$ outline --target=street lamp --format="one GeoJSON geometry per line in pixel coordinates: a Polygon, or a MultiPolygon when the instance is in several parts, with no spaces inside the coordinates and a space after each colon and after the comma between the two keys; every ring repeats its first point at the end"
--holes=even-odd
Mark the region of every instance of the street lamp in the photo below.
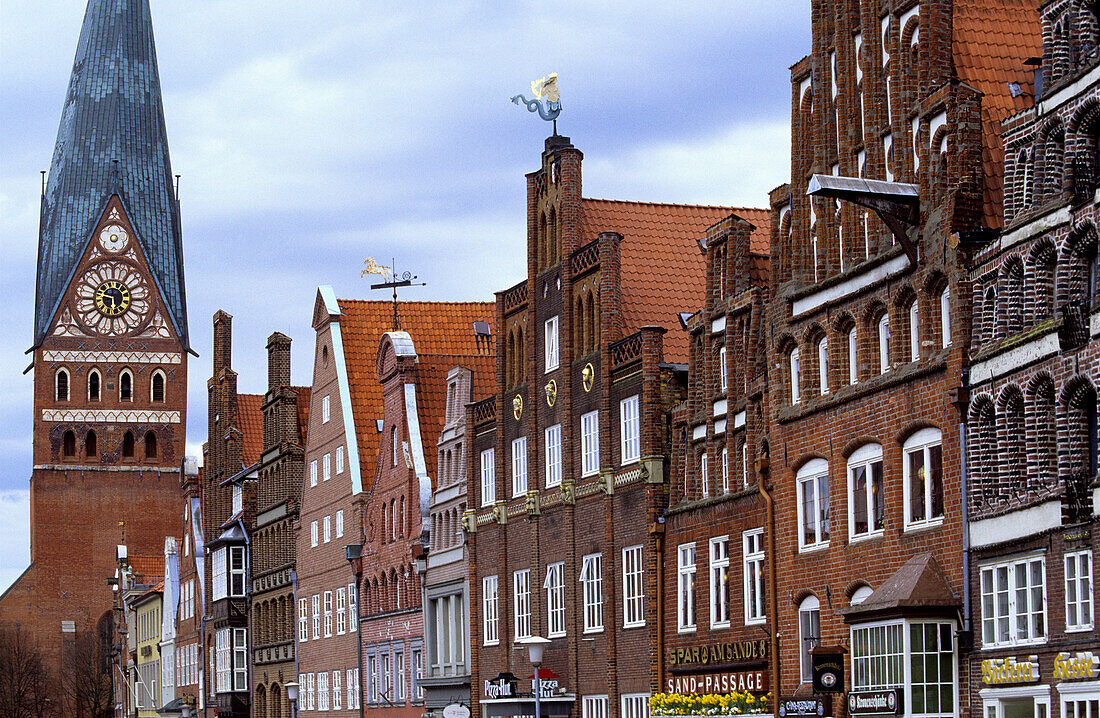
{"type": "Polygon", "coordinates": [[[191,718],[191,710],[189,705],[183,704],[181,707],[181,718],[191,718]]]}
{"type": "MultiPolygon", "coordinates": [[[[345,556],[350,565],[355,576],[355,596],[356,614],[354,618],[357,631],[361,628],[362,618],[360,592],[363,570],[362,552],[363,544],[350,544],[345,546],[345,556]]],[[[363,665],[361,633],[355,633],[356,638],[358,661],[358,667],[363,665]]],[[[360,718],[364,717],[364,708],[360,700],[359,711],[360,718]]],[[[357,692],[361,690],[361,684],[355,688],[357,692]]]]}
{"type": "Polygon", "coordinates": [[[540,668],[543,658],[544,648],[552,642],[548,639],[537,636],[534,636],[516,641],[517,645],[523,645],[528,648],[529,658],[535,670],[535,684],[534,688],[535,704],[535,718],[542,718],[540,705],[541,683],[540,668]]]}
{"type": "Polygon", "coordinates": [[[287,693],[287,698],[291,705],[292,718],[296,718],[298,714],[297,707],[299,684],[293,681],[291,681],[285,684],[285,688],[287,693]]]}

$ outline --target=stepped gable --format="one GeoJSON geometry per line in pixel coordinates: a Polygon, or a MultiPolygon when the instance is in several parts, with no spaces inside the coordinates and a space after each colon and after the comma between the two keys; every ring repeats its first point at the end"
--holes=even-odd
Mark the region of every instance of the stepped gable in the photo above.
{"type": "Polygon", "coordinates": [[[1038,4],[1035,0],[968,0],[954,3],[953,34],[953,54],[959,79],[982,92],[983,172],[983,225],[993,228],[1003,227],[1003,150],[1000,125],[1007,116],[1029,106],[1034,97],[1034,76],[1031,68],[1023,63],[1028,57],[1042,57],[1042,36],[1039,23],[1038,4]],[[1018,82],[1026,95],[1013,99],[1008,87],[1008,82],[1018,82]]]}
{"type": "MultiPolygon", "coordinates": [[[[484,361],[483,368],[469,365],[478,357],[472,325],[475,320],[493,322],[496,307],[491,303],[465,302],[402,302],[398,309],[401,328],[412,336],[420,362],[418,372],[422,375],[418,398],[422,436],[435,437],[442,430],[446,396],[445,381],[447,370],[460,364],[475,370],[475,376],[491,374],[495,377],[495,365],[490,357],[484,361]]],[[[369,490],[375,476],[374,463],[378,452],[380,435],[375,428],[375,421],[383,417],[383,401],[382,386],[377,377],[378,348],[382,335],[392,330],[393,302],[338,299],[342,341],[361,464],[364,490],[369,490]]],[[[428,440],[424,444],[428,464],[434,476],[434,443],[428,440]]],[[[485,376],[482,387],[491,386],[492,381],[485,376]]]]}
{"type": "Polygon", "coordinates": [[[179,208],[175,196],[148,0],[90,0],[85,14],[42,205],[35,310],[35,346],[40,344],[99,218],[112,194],[120,195],[176,331],[186,348],[188,344],[179,208]]]}
{"type": "Polygon", "coordinates": [[[649,203],[595,199],[583,199],[582,245],[595,240],[601,232],[612,231],[622,234],[621,258],[622,314],[625,334],[631,334],[648,325],[658,325],[670,330],[664,337],[664,351],[667,361],[688,362],[688,335],[679,329],[678,312],[693,311],[704,304],[705,282],[705,258],[699,250],[698,242],[705,237],[709,227],[735,213],[755,226],[751,239],[752,253],[762,257],[768,255],[769,237],[768,210],[727,207],[649,203]]]}

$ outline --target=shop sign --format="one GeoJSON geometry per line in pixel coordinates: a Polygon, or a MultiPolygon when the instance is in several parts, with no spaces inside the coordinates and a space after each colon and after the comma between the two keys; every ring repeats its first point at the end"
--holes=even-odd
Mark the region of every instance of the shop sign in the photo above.
{"type": "Polygon", "coordinates": [[[1100,675],[1100,657],[1094,655],[1090,652],[1077,652],[1072,654],[1068,653],[1060,653],[1055,657],[1053,680],[1095,679],[1100,675]]]}
{"type": "Polygon", "coordinates": [[[767,641],[763,639],[755,640],[733,641],[670,649],[669,654],[669,662],[671,666],[686,666],[742,662],[762,660],[767,659],[767,641]]]}
{"type": "Polygon", "coordinates": [[[453,703],[445,706],[442,712],[444,718],[470,718],[471,713],[470,709],[466,705],[458,703],[453,703]]]}
{"type": "Polygon", "coordinates": [[[793,718],[803,716],[812,716],[817,717],[826,715],[827,712],[832,712],[827,710],[826,701],[820,698],[799,698],[795,699],[783,699],[779,702],[778,709],[778,715],[782,718],[793,718]]]}
{"type": "Polygon", "coordinates": [[[763,692],[767,690],[765,670],[753,671],[725,672],[706,674],[677,676],[668,678],[666,684],[666,693],[687,694],[729,693],[735,691],[743,691],[763,692]]]}
{"type": "Polygon", "coordinates": [[[494,679],[484,681],[484,693],[487,699],[495,699],[516,697],[518,695],[516,677],[510,673],[501,673],[494,679]]]}
{"type": "Polygon", "coordinates": [[[818,693],[844,693],[844,668],[843,653],[812,653],[812,670],[813,692],[818,693]]]}
{"type": "Polygon", "coordinates": [[[897,690],[892,689],[888,690],[860,691],[850,692],[848,698],[849,715],[897,715],[900,711],[900,696],[897,690]]]}
{"type": "Polygon", "coordinates": [[[1039,664],[1035,655],[1030,655],[1027,661],[1018,662],[1015,657],[1008,657],[1001,659],[987,659],[982,661],[981,667],[983,683],[990,686],[1029,683],[1037,683],[1040,679],[1039,664]]]}
{"type": "MultiPolygon", "coordinates": [[[[560,677],[547,669],[539,669],[539,677],[538,688],[540,698],[550,698],[564,692],[560,687],[560,677]]],[[[533,674],[530,679],[532,696],[536,689],[536,681],[533,674]]]]}

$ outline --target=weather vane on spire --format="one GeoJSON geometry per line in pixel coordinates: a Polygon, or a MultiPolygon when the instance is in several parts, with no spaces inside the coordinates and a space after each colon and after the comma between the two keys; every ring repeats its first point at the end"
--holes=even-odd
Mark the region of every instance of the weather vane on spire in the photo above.
{"type": "Polygon", "coordinates": [[[373,257],[367,257],[364,263],[365,268],[361,272],[361,276],[381,276],[385,281],[371,285],[371,290],[384,289],[392,289],[393,313],[392,319],[394,331],[400,330],[398,311],[398,300],[397,289],[401,287],[418,286],[426,286],[426,283],[415,282],[419,277],[406,271],[398,278],[393,260],[394,267],[388,267],[377,264],[373,257]]]}
{"type": "Polygon", "coordinates": [[[536,99],[527,100],[522,94],[511,97],[511,101],[518,105],[525,104],[529,112],[538,112],[539,116],[544,120],[553,122],[553,133],[557,136],[556,120],[561,111],[560,93],[557,87],[557,73],[551,73],[547,76],[531,82],[531,88],[536,99]],[[545,106],[541,100],[545,99],[545,106]]]}

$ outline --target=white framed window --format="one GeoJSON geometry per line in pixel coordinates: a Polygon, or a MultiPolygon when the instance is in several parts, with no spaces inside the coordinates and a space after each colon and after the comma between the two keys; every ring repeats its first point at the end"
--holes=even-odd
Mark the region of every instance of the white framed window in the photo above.
{"type": "Polygon", "coordinates": [[[307,710],[315,710],[315,673],[309,673],[305,675],[307,679],[306,684],[306,696],[307,710]]]}
{"type": "Polygon", "coordinates": [[[750,478],[748,454],[748,444],[746,439],[741,446],[741,461],[742,469],[743,487],[748,488],[750,484],[750,478]]]}
{"type": "Polygon", "coordinates": [[[582,713],[581,718],[608,718],[608,695],[592,695],[582,697],[582,713]]]}
{"type": "Polygon", "coordinates": [[[710,495],[709,468],[709,458],[705,447],[700,457],[699,468],[700,466],[700,488],[702,496],[706,497],[710,495]]]}
{"type": "Polygon", "coordinates": [[[678,565],[678,585],[677,596],[678,632],[696,631],[695,588],[696,556],[695,543],[681,544],[677,549],[678,565]]]}
{"type": "Polygon", "coordinates": [[[513,594],[514,638],[518,640],[531,637],[532,633],[531,620],[530,577],[530,569],[525,569],[513,572],[513,594]]]}
{"type": "Polygon", "coordinates": [[[644,570],[642,545],[637,545],[622,549],[623,591],[623,628],[638,627],[645,625],[644,601],[644,570]]]}
{"type": "Polygon", "coordinates": [[[620,401],[620,429],[621,451],[621,465],[637,462],[640,457],[639,401],[639,396],[635,395],[620,401]]]}
{"type": "Polygon", "coordinates": [[[213,553],[212,562],[212,600],[216,601],[225,598],[228,592],[226,547],[217,548],[213,553]]]}
{"type": "Polygon", "coordinates": [[[882,447],[878,444],[866,444],[858,449],[849,457],[847,465],[848,485],[849,539],[863,538],[882,534],[884,526],[884,504],[882,447]]]}
{"type": "Polygon", "coordinates": [[[354,583],[350,583],[347,588],[348,596],[349,620],[349,632],[356,632],[358,628],[359,617],[358,610],[358,602],[357,589],[354,583]]]}
{"type": "Polygon", "coordinates": [[[245,597],[245,592],[246,578],[245,547],[241,546],[231,546],[229,549],[229,597],[245,597]]]}
{"type": "Polygon", "coordinates": [[[405,659],[403,650],[397,649],[394,653],[394,664],[395,674],[394,685],[396,689],[397,703],[403,703],[406,698],[406,680],[405,659]]]}
{"type": "Polygon", "coordinates": [[[425,697],[423,684],[421,682],[424,676],[423,651],[419,648],[413,648],[412,651],[413,672],[415,685],[414,688],[417,701],[423,701],[425,697]]]}
{"type": "Polygon", "coordinates": [[[333,634],[333,591],[326,591],[323,593],[324,621],[324,637],[331,637],[333,634]]]}
{"type": "Polygon", "coordinates": [[[880,373],[886,373],[890,368],[890,360],[889,343],[890,339],[889,314],[883,314],[879,319],[877,325],[877,331],[880,369],[880,373]]]}
{"type": "Polygon", "coordinates": [[[335,669],[332,673],[331,685],[332,687],[332,709],[335,711],[342,710],[341,672],[335,669]]]}
{"type": "Polygon", "coordinates": [[[926,428],[915,433],[903,444],[903,489],[905,528],[917,528],[942,522],[944,513],[941,436],[940,429],[926,428]]]}
{"type": "Polygon", "coordinates": [[[560,486],[562,476],[561,453],[561,424],[556,424],[545,429],[544,438],[546,469],[546,487],[560,486]]]}
{"type": "Polygon", "coordinates": [[[526,437],[521,437],[512,441],[512,497],[525,495],[527,491],[527,442],[526,437]]]}
{"type": "Polygon", "coordinates": [[[357,708],[356,701],[355,672],[351,669],[347,669],[345,673],[346,683],[346,704],[349,710],[357,708]]]}
{"type": "Polygon", "coordinates": [[[318,482],[318,468],[316,459],[310,462],[310,487],[316,487],[318,482]]]}
{"type": "Polygon", "coordinates": [[[941,328],[941,344],[944,348],[951,344],[952,340],[951,333],[951,317],[950,294],[950,287],[945,287],[941,292],[939,296],[939,305],[941,328]]]}
{"type": "Polygon", "coordinates": [[[318,546],[319,540],[319,529],[318,522],[314,519],[311,523],[311,547],[315,547],[318,546]]]}
{"type": "Polygon", "coordinates": [[[788,356],[790,389],[791,405],[797,405],[800,401],[800,370],[799,349],[796,347],[791,349],[788,356]]]}
{"type": "Polygon", "coordinates": [[[650,718],[649,705],[650,693],[637,693],[633,694],[621,694],[621,718],[650,718]]]}
{"type": "Polygon", "coordinates": [[[235,515],[243,511],[243,487],[239,484],[234,484],[232,487],[232,515],[235,515]]]}
{"type": "Polygon", "coordinates": [[[483,641],[484,645],[499,645],[498,576],[485,576],[482,580],[482,605],[483,641]]]}
{"type": "Polygon", "coordinates": [[[796,475],[798,494],[796,505],[799,529],[798,533],[800,550],[814,549],[828,545],[830,536],[829,517],[829,488],[828,463],[822,459],[813,459],[800,468],[796,475]]]}
{"type": "Polygon", "coordinates": [[[564,561],[547,565],[544,587],[547,595],[548,637],[552,638],[566,636],[565,590],[564,579],[564,561]]]}
{"type": "Polygon", "coordinates": [[[371,704],[378,702],[378,690],[379,686],[378,667],[378,656],[375,654],[370,654],[366,656],[367,691],[368,703],[371,704]]]}
{"type": "Polygon", "coordinates": [[[298,638],[299,642],[306,642],[308,639],[308,599],[303,597],[298,600],[298,638]]]}
{"type": "Polygon", "coordinates": [[[711,628],[724,628],[730,626],[729,603],[729,536],[711,537],[709,544],[710,578],[710,622],[711,628]]]}
{"type": "Polygon", "coordinates": [[[329,701],[328,682],[329,674],[325,670],[317,674],[317,711],[329,711],[329,701]]]}
{"type": "Polygon", "coordinates": [[[391,668],[391,655],[388,651],[384,649],[379,656],[380,661],[379,666],[379,675],[380,679],[379,692],[382,699],[392,701],[394,697],[391,693],[391,685],[392,681],[391,668]]]}
{"type": "Polygon", "coordinates": [[[313,594],[311,597],[312,619],[312,637],[314,641],[320,639],[321,611],[320,594],[313,594]]]}
{"type": "Polygon", "coordinates": [[[598,410],[581,415],[581,443],[582,465],[582,476],[589,476],[598,473],[599,469],[599,420],[598,410]]]}
{"type": "Polygon", "coordinates": [[[726,392],[728,388],[727,350],[725,346],[719,348],[718,359],[719,387],[721,392],[726,392]]]}
{"type": "Polygon", "coordinates": [[[848,370],[849,384],[852,385],[856,384],[858,380],[858,337],[856,328],[852,326],[847,333],[848,353],[848,370]]]}
{"type": "Polygon", "coordinates": [[[982,599],[982,648],[991,647],[1025,645],[1044,643],[1047,637],[1046,614],[1045,563],[1043,555],[1031,555],[1000,562],[984,564],[980,568],[980,587],[982,599]]]}
{"type": "Polygon", "coordinates": [[[820,644],[820,615],[819,600],[813,595],[807,597],[800,603],[798,611],[799,621],[799,641],[800,675],[802,683],[809,683],[812,679],[812,666],[810,650],[820,644]]]}
{"type": "Polygon", "coordinates": [[[749,625],[760,624],[766,622],[766,614],[764,572],[765,551],[764,546],[764,529],[760,528],[743,532],[743,580],[745,624],[749,625]]]}
{"type": "Polygon", "coordinates": [[[1092,552],[1087,550],[1064,554],[1065,578],[1066,625],[1066,632],[1091,631],[1094,626],[1092,574],[1092,552]]]}
{"type": "Polygon", "coordinates": [[[829,393],[829,367],[828,344],[827,337],[822,337],[817,343],[817,351],[819,382],[819,390],[821,395],[825,395],[829,393]]]}
{"type": "Polygon", "coordinates": [[[336,511],[336,537],[339,538],[343,536],[344,530],[344,524],[343,509],[336,511]]]}
{"type": "Polygon", "coordinates": [[[600,632],[604,630],[602,612],[603,602],[602,579],[602,554],[590,554],[583,557],[579,580],[582,585],[583,599],[583,629],[584,633],[595,632],[600,632]]]}
{"type": "Polygon", "coordinates": [[[554,316],[546,321],[544,327],[544,350],[545,348],[544,360],[545,372],[547,373],[558,368],[559,364],[558,339],[558,317],[554,316]]]}
{"type": "Polygon", "coordinates": [[[335,459],[336,468],[335,473],[338,475],[344,471],[344,447],[341,445],[336,448],[335,459]]]}
{"type": "MultiPolygon", "coordinates": [[[[1061,704],[1061,717],[1066,718],[1097,718],[1100,714],[1100,693],[1094,685],[1084,684],[1062,683],[1058,688],[1061,704]]],[[[1035,718],[1045,718],[1050,715],[1049,704],[1049,694],[1039,696],[1035,696],[1035,718]]],[[[1012,715],[1007,711],[997,718],[1007,718],[1012,715]]]]}
{"type": "Polygon", "coordinates": [[[495,475],[495,450],[492,448],[481,451],[480,458],[482,506],[492,505],[495,501],[495,490],[496,486],[495,475]]]}
{"type": "Polygon", "coordinates": [[[336,616],[336,634],[341,635],[345,634],[347,629],[346,592],[345,588],[341,587],[336,590],[335,594],[336,616]]]}
{"type": "Polygon", "coordinates": [[[898,690],[909,715],[942,718],[957,716],[957,672],[954,639],[955,623],[945,621],[895,620],[853,626],[850,631],[852,651],[852,684],[854,690],[898,690]]]}
{"type": "Polygon", "coordinates": [[[322,456],[322,481],[328,481],[331,477],[331,454],[327,453],[322,456]]]}
{"type": "Polygon", "coordinates": [[[330,419],[330,398],[327,394],[326,396],[322,397],[322,423],[327,423],[330,419]]]}
{"type": "Polygon", "coordinates": [[[323,540],[325,544],[331,541],[331,516],[327,515],[323,518],[323,540]]]}
{"type": "Polygon", "coordinates": [[[917,300],[914,299],[908,308],[910,361],[918,361],[920,357],[919,326],[919,308],[917,300]]]}

